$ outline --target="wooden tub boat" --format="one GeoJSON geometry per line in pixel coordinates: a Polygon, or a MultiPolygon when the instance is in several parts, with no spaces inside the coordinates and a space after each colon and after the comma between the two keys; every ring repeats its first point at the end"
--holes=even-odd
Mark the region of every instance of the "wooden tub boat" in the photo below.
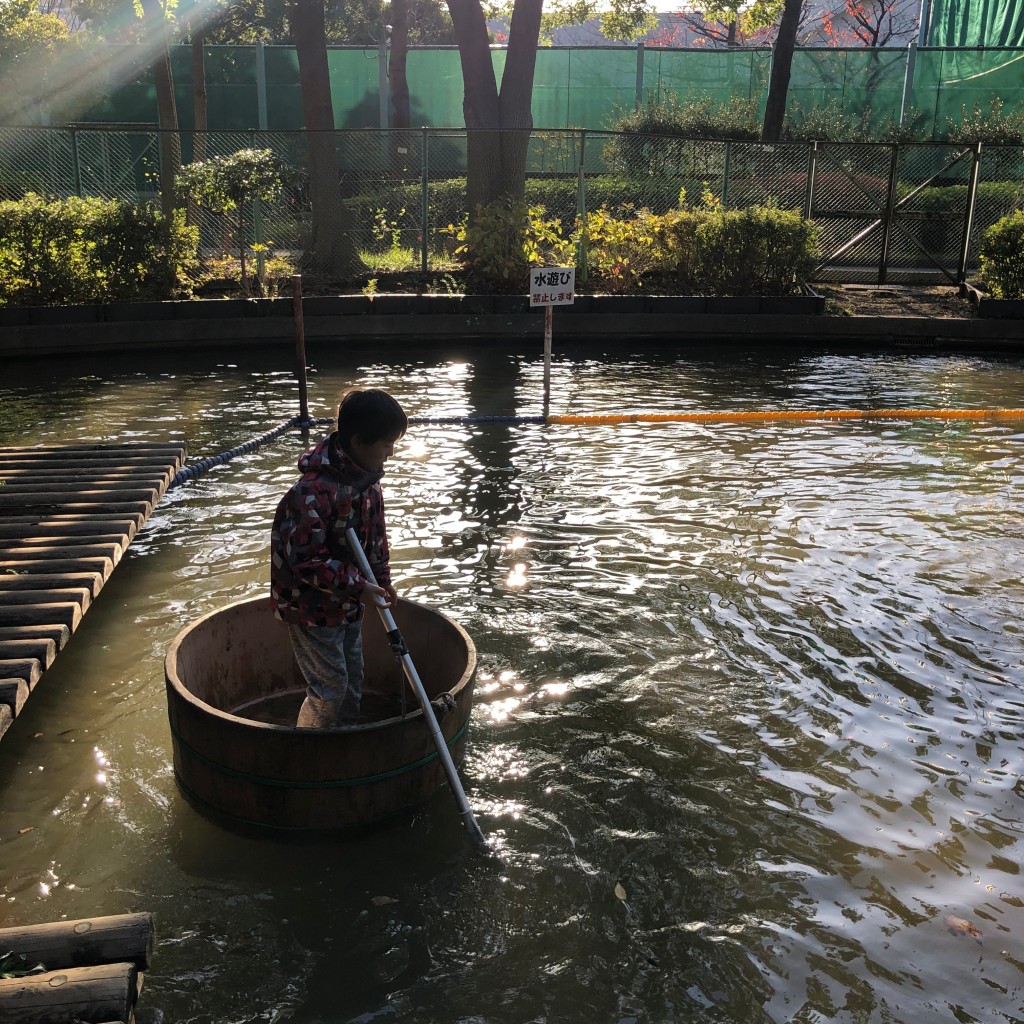
{"type": "MultiPolygon", "coordinates": [[[[335,829],[372,824],[420,803],[446,784],[443,767],[417,701],[403,677],[401,665],[388,646],[379,616],[369,613],[364,620],[365,679],[360,725],[315,731],[293,727],[305,690],[284,625],[274,618],[269,600],[263,596],[231,604],[193,622],[176,636],[165,655],[165,674],[175,776],[183,793],[199,809],[222,815],[234,823],[294,830],[335,829]]],[[[469,635],[451,619],[422,605],[401,599],[392,611],[431,701],[451,706],[437,719],[455,765],[461,764],[472,705],[477,653],[469,635]]]]}

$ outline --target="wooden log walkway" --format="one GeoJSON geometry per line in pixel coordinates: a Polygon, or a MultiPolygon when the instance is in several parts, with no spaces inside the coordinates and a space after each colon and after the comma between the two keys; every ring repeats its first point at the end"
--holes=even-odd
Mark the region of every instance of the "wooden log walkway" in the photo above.
{"type": "Polygon", "coordinates": [[[4,734],[75,629],[185,460],[185,442],[0,448],[0,737],[4,734]]]}

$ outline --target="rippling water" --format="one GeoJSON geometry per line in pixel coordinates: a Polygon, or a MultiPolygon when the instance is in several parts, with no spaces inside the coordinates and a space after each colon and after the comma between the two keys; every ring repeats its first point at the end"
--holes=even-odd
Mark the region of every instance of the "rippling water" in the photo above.
{"type": "MultiPolygon", "coordinates": [[[[268,525],[304,443],[294,434],[169,493],[0,747],[0,892],[9,925],[141,910],[155,913],[159,942],[139,1007],[141,1021],[170,1024],[272,1021],[498,1024],[619,1022],[1017,1021],[1024,1018],[1022,840],[1022,424],[917,421],[594,427],[486,426],[413,428],[385,478],[396,577],[405,593],[454,615],[475,637],[481,660],[465,786],[494,855],[483,860],[465,848],[455,805],[445,793],[419,813],[367,838],[288,841],[237,837],[200,817],[178,794],[171,770],[161,658],[172,635],[201,613],[266,588],[268,525]]],[[[1016,359],[700,352],[688,354],[564,351],[554,365],[552,412],[788,408],[1021,406],[1024,363],[1016,359]]],[[[8,367],[0,387],[0,444],[186,437],[194,457],[222,451],[293,415],[298,400],[286,357],[193,354],[139,362],[58,360],[8,367]]],[[[314,415],[328,415],[336,392],[353,381],[388,386],[415,416],[540,412],[540,361],[482,349],[427,357],[396,348],[387,359],[319,354],[309,387],[314,415]]]]}

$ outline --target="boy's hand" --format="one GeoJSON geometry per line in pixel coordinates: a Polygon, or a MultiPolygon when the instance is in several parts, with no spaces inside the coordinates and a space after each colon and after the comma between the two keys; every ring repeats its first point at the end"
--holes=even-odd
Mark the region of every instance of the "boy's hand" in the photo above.
{"type": "Polygon", "coordinates": [[[367,582],[364,586],[359,599],[364,606],[390,608],[397,597],[393,587],[384,588],[367,582]]]}

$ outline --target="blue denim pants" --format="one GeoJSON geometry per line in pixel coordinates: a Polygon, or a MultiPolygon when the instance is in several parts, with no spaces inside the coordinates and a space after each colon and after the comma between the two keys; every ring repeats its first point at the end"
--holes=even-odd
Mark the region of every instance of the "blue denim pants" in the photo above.
{"type": "Polygon", "coordinates": [[[306,696],[295,723],[298,728],[326,728],[357,724],[359,713],[363,678],[362,625],[361,621],[335,626],[321,626],[286,623],[296,660],[307,686],[306,696]]]}

